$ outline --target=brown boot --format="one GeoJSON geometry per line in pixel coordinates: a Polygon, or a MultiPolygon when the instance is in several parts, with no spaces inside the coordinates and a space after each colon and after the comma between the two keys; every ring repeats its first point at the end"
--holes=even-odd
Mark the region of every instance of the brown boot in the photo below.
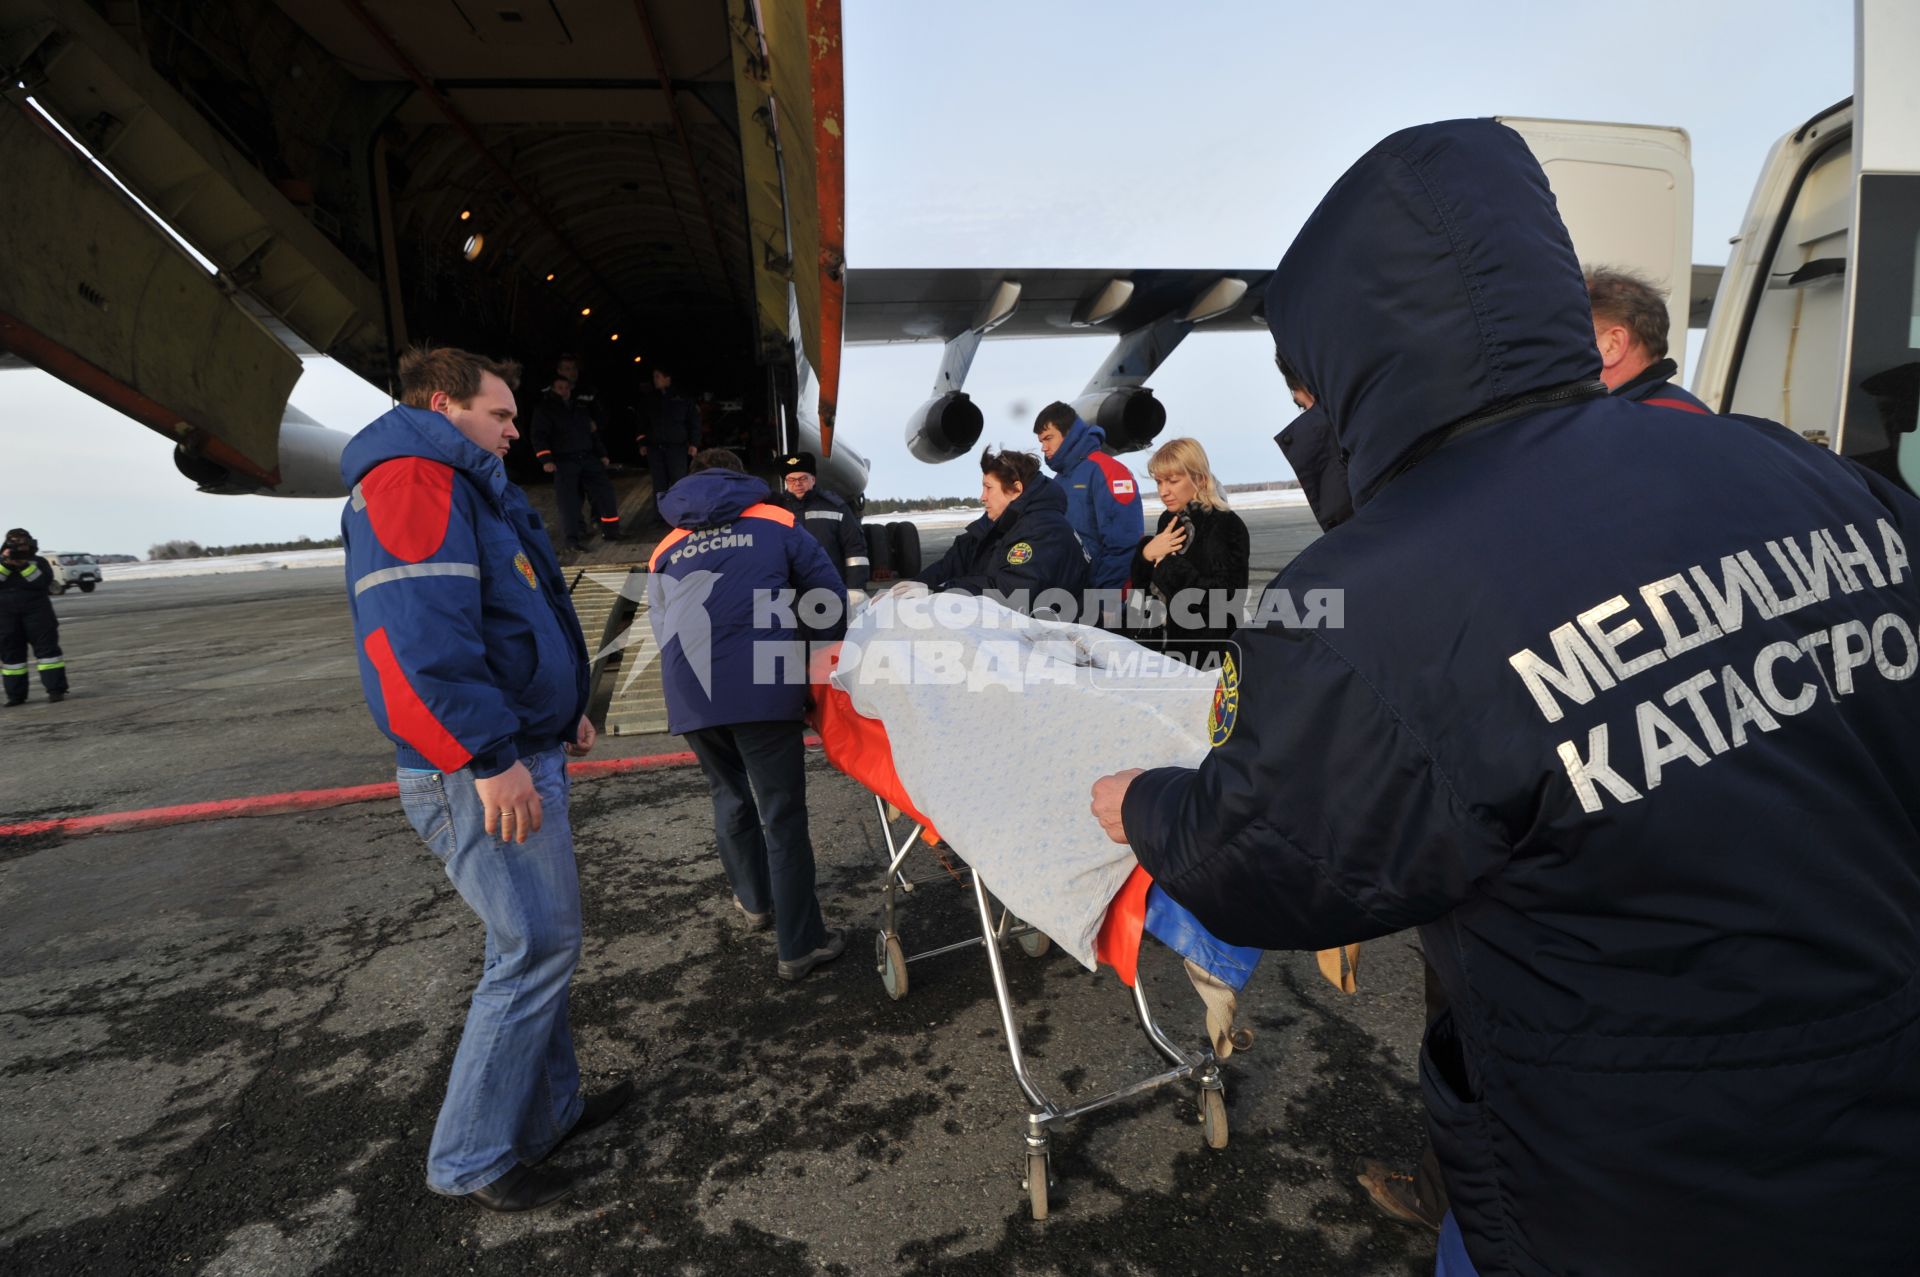
{"type": "Polygon", "coordinates": [[[1356,1179],[1376,1208],[1396,1221],[1438,1232],[1442,1222],[1442,1215],[1420,1200],[1414,1175],[1397,1171],[1377,1160],[1367,1159],[1362,1164],[1356,1179]]]}

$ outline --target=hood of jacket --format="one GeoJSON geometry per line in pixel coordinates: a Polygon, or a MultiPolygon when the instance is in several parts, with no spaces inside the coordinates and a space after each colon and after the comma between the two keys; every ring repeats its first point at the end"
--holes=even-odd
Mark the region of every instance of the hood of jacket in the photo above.
{"type": "Polygon", "coordinates": [[[1266,312],[1278,355],[1296,370],[1337,433],[1357,505],[1363,503],[1423,438],[1531,393],[1598,378],[1600,368],[1582,272],[1542,170],[1518,133],[1490,118],[1424,124],[1395,133],[1372,148],[1335,183],[1296,237],[1267,286],[1266,312]]]}
{"type": "Polygon", "coordinates": [[[735,519],[750,506],[773,501],[772,493],[765,481],[737,471],[722,469],[710,469],[679,479],[658,501],[661,516],[676,527],[690,529],[705,527],[735,519]]]}
{"type": "Polygon", "coordinates": [[[350,439],[342,451],[341,475],[349,490],[377,466],[396,457],[417,456],[440,462],[467,473],[498,505],[508,481],[502,459],[467,439],[444,415],[428,410],[398,404],[350,439]]]}
{"type": "Polygon", "coordinates": [[[1106,449],[1106,437],[1102,428],[1088,423],[1077,417],[1065,433],[1061,444],[1052,457],[1047,459],[1047,466],[1057,475],[1065,475],[1086,461],[1093,451],[1106,449]]]}

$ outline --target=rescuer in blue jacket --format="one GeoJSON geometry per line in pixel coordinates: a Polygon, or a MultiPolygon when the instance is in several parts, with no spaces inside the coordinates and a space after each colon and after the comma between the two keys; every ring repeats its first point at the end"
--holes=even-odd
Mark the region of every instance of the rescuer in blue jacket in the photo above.
{"type": "Polygon", "coordinates": [[[648,591],[651,624],[659,650],[670,731],[686,737],[711,787],[718,850],[739,910],[755,930],[774,924],[780,978],[795,981],[844,951],[844,932],[826,927],[815,892],[815,866],[807,818],[802,720],[808,697],[807,642],[834,638],[844,631],[847,594],[838,571],[814,537],[727,450],[711,449],[696,455],[692,472],[661,496],[661,513],[674,527],[652,554],[648,591]]]}
{"type": "Polygon", "coordinates": [[[1334,184],[1271,277],[1265,308],[1277,347],[1347,451],[1355,515],[1308,547],[1276,580],[1286,591],[1344,590],[1341,628],[1305,628],[1255,616],[1209,719],[1214,750],[1198,768],[1122,773],[1095,785],[1094,813],[1173,897],[1228,943],[1309,950],[1419,927],[1448,1006],[1428,1027],[1418,1070],[1452,1211],[1441,1232],[1441,1273],[1670,1275],[1909,1272],[1920,1227],[1920,743],[1920,585],[1910,561],[1920,503],[1887,481],[1768,422],[1679,412],[1606,396],[1579,267],[1541,169],[1516,132],[1482,119],[1416,127],[1386,138],[1334,184]]]}
{"type": "Polygon", "coordinates": [[[1047,591],[1067,591],[1076,619],[1088,581],[1088,557],[1066,515],[1067,500],[1059,484],[1038,473],[1038,460],[1028,453],[988,448],[982,450],[982,500],[986,511],[963,531],[942,557],[912,578],[934,589],[991,595],[1020,610],[1030,610],[1047,591]]]}
{"type": "Polygon", "coordinates": [[[1130,469],[1106,451],[1105,431],[1080,419],[1070,405],[1056,401],[1039,412],[1034,429],[1049,468],[1054,472],[1067,500],[1067,517],[1085,549],[1089,563],[1087,584],[1094,589],[1116,590],[1127,585],[1133,556],[1145,529],[1137,481],[1130,469]]]}
{"type": "Polygon", "coordinates": [[[1668,356],[1670,321],[1666,294],[1635,272],[1602,266],[1588,271],[1585,276],[1597,347],[1602,361],[1601,377],[1611,393],[1618,397],[1697,414],[1709,414],[1711,410],[1690,392],[1672,382],[1679,373],[1678,363],[1668,356]]]}
{"type": "Polygon", "coordinates": [[[570,982],[582,948],[579,891],[569,822],[566,756],[591,749],[596,731],[585,715],[589,680],[583,638],[543,524],[504,471],[503,460],[517,436],[516,366],[443,348],[408,351],[398,365],[402,403],[355,435],[343,450],[341,473],[352,494],[341,516],[348,591],[363,689],[376,724],[395,743],[402,808],[461,896],[486,926],[486,962],[474,995],[428,1154],[427,1186],[498,1212],[542,1207],[567,1192],[568,1179],[536,1169],[562,1142],[611,1118],[633,1093],[630,1081],[593,1097],[583,1096],[567,1015],[570,982]]]}

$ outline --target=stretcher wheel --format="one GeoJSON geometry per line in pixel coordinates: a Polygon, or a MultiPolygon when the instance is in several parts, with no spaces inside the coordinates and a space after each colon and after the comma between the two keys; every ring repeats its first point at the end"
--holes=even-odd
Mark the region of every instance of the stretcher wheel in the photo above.
{"type": "Polygon", "coordinates": [[[1049,1154],[1043,1153],[1029,1153],[1027,1159],[1026,1185],[1029,1195],[1032,1218],[1037,1221],[1046,1219],[1048,1212],[1048,1187],[1050,1164],[1049,1154]]]}
{"type": "Polygon", "coordinates": [[[1201,1093],[1201,1117],[1205,1142],[1209,1147],[1218,1149],[1228,1146],[1229,1132],[1223,1089],[1203,1089],[1201,1093]]]}
{"type": "Polygon", "coordinates": [[[1029,957],[1037,958],[1045,954],[1051,947],[1050,938],[1043,932],[1033,930],[1021,935],[1018,941],[1021,948],[1029,957]]]}
{"type": "Polygon", "coordinates": [[[877,968],[889,997],[896,1001],[904,998],[908,991],[908,979],[907,966],[902,947],[897,937],[881,932],[876,935],[876,952],[877,968]]]}

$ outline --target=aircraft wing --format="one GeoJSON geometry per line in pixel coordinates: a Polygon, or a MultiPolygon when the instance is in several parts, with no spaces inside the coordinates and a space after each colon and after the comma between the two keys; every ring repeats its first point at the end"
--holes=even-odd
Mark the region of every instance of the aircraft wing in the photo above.
{"type": "Polygon", "coordinates": [[[980,327],[997,338],[1124,334],[1176,313],[1187,317],[1198,303],[1231,303],[1209,316],[1189,320],[1213,330],[1263,330],[1261,298],[1270,270],[1037,268],[854,268],[847,270],[844,338],[848,344],[948,340],[980,327]]]}
{"type": "MultiPolygon", "coordinates": [[[[1013,305],[982,333],[999,339],[1127,333],[1175,313],[1184,313],[1223,280],[1239,280],[1247,286],[1231,307],[1194,324],[1209,331],[1264,331],[1263,292],[1272,270],[1197,269],[969,268],[852,268],[846,272],[845,342],[859,344],[950,340],[993,319],[997,301],[1013,305]],[[1010,284],[1018,286],[1017,296],[1007,297],[1001,290],[1010,284]]],[[[1692,268],[1688,309],[1691,327],[1704,327],[1724,267],[1697,263],[1692,268]]]]}

